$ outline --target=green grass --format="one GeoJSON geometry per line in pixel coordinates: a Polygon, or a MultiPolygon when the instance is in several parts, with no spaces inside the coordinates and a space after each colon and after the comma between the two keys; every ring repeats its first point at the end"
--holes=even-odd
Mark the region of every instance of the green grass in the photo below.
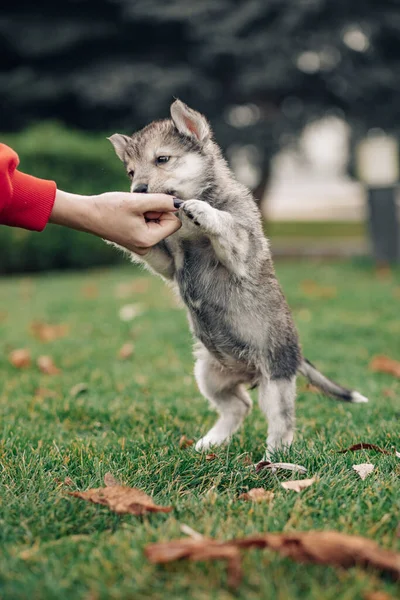
{"type": "Polygon", "coordinates": [[[146,543],[179,537],[182,522],[207,535],[222,539],[266,531],[330,529],[371,537],[387,548],[400,549],[396,531],[399,522],[400,462],[397,458],[365,451],[341,456],[336,450],[363,440],[399,450],[400,380],[367,370],[371,356],[382,353],[400,359],[400,328],[399,313],[400,273],[380,280],[368,264],[305,263],[278,264],[278,272],[299,328],[305,354],[328,374],[370,396],[370,404],[349,406],[307,391],[300,381],[297,407],[298,429],[294,446],[281,458],[305,465],[319,481],[299,495],[283,490],[278,482],[286,477],[267,474],[257,475],[244,464],[247,457],[256,462],[263,454],[266,425],[257,406],[228,447],[217,449],[217,460],[208,462],[192,448],[178,449],[179,437],[199,438],[216,418],[196,389],[192,375],[191,341],[184,312],[178,309],[173,295],[162,282],[130,268],[75,274],[3,279],[0,291],[1,380],[0,511],[0,597],[4,599],[168,599],[328,599],[361,600],[365,592],[381,588],[396,597],[400,589],[394,583],[357,568],[345,571],[323,566],[297,564],[271,553],[253,550],[244,557],[244,581],[236,594],[227,589],[223,564],[180,562],[163,567],[149,565],[142,552],[146,543]],[[100,486],[107,470],[127,484],[141,487],[161,504],[175,506],[173,513],[142,517],[114,515],[104,508],[67,496],[63,478],[71,477],[77,490],[100,486]],[[18,371],[7,362],[9,350],[30,347],[33,357],[49,353],[63,372],[56,376],[43,376],[33,367],[18,371]],[[31,336],[29,326],[34,319],[70,324],[70,335],[45,345],[31,336]],[[263,486],[275,492],[274,503],[254,505],[238,500],[238,494],[250,488],[263,486]],[[305,295],[300,282],[310,278],[325,286],[337,286],[337,297],[322,299],[305,295]],[[131,322],[122,322],[117,314],[122,305],[139,302],[145,311],[131,322]],[[352,470],[352,463],[373,462],[376,470],[363,483],[352,470]],[[115,357],[123,342],[132,340],[136,346],[133,358],[122,362],[115,357]],[[86,382],[88,391],[73,399],[68,390],[79,382],[86,382]],[[51,390],[55,396],[43,398],[34,394],[39,387],[51,390]],[[129,297],[120,297],[128,282],[136,282],[129,297]]]}

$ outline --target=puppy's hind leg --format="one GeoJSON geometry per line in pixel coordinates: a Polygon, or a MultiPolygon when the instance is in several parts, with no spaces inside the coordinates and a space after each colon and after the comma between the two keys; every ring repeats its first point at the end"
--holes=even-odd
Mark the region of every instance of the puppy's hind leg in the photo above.
{"type": "Polygon", "coordinates": [[[215,424],[207,434],[196,443],[196,450],[201,451],[206,450],[214,445],[220,445],[231,437],[234,432],[238,429],[251,408],[252,404],[251,398],[243,386],[232,373],[224,369],[210,356],[200,358],[197,362],[195,368],[195,374],[198,385],[201,392],[216,408],[221,415],[215,424]]]}
{"type": "Polygon", "coordinates": [[[271,380],[264,378],[261,382],[259,388],[259,404],[268,421],[268,431],[266,457],[267,459],[273,451],[280,448],[289,447],[293,440],[295,421],[295,409],[296,379],[294,377],[290,379],[283,379],[271,380]]]}

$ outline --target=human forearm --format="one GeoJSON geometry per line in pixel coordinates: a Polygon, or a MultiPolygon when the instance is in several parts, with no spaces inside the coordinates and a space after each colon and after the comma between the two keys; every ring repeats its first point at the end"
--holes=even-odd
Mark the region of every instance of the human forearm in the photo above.
{"type": "Polygon", "coordinates": [[[50,215],[49,223],[55,224],[77,230],[93,233],[97,235],[97,223],[94,217],[95,197],[91,197],[65,192],[57,189],[53,209],[50,215]]]}

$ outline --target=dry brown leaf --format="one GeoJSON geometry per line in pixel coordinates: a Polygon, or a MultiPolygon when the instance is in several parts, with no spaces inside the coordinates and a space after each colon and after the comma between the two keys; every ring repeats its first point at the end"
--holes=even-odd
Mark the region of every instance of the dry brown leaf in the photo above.
{"type": "Polygon", "coordinates": [[[87,284],[81,288],[81,292],[83,297],[87,299],[92,299],[97,298],[99,294],[99,290],[96,284],[87,284]]]}
{"type": "Polygon", "coordinates": [[[45,355],[43,355],[38,357],[37,361],[37,365],[40,371],[45,374],[50,375],[56,375],[60,373],[61,371],[60,369],[56,367],[52,358],[52,357],[45,355]]]}
{"type": "Polygon", "coordinates": [[[115,293],[116,297],[121,298],[126,298],[133,295],[146,293],[149,289],[150,285],[150,280],[147,278],[136,278],[134,281],[126,283],[121,283],[117,285],[115,289],[115,293]]]}
{"type": "Polygon", "coordinates": [[[331,298],[336,297],[337,293],[337,288],[334,286],[323,286],[316,282],[312,280],[304,280],[300,286],[303,293],[308,296],[318,298],[331,298]]]}
{"type": "Polygon", "coordinates": [[[111,474],[107,473],[105,477],[105,482],[107,487],[91,489],[81,492],[68,492],[69,495],[94,503],[104,505],[118,514],[127,514],[142,515],[148,512],[161,512],[166,513],[172,511],[174,507],[160,506],[156,505],[152,499],[146,493],[139,489],[121,485],[117,482],[111,474]]]}
{"type": "Polygon", "coordinates": [[[375,269],[375,274],[378,279],[383,280],[391,280],[393,276],[392,270],[390,264],[383,262],[378,262],[375,269]]]}
{"type": "Polygon", "coordinates": [[[299,493],[300,492],[304,489],[305,489],[311,486],[315,481],[315,477],[312,477],[312,478],[300,480],[292,480],[284,482],[281,482],[281,486],[285,489],[288,490],[292,490],[299,493]]]}
{"type": "Polygon", "coordinates": [[[219,542],[215,540],[205,538],[201,539],[189,539],[185,538],[163,543],[158,543],[150,544],[145,547],[145,555],[152,563],[161,564],[170,562],[186,558],[193,561],[216,560],[227,560],[228,586],[235,588],[240,584],[242,578],[241,557],[239,549],[235,545],[228,542],[219,542]]]}
{"type": "Polygon", "coordinates": [[[186,448],[191,446],[194,444],[194,440],[187,438],[187,436],[186,435],[182,435],[179,442],[179,448],[186,448]]]}
{"type": "Polygon", "coordinates": [[[12,351],[9,355],[9,361],[14,367],[19,369],[28,367],[31,363],[31,357],[29,349],[17,349],[12,351]]]}
{"type": "Polygon", "coordinates": [[[356,471],[362,480],[365,480],[368,475],[374,470],[374,465],[370,463],[361,463],[363,464],[353,465],[352,467],[354,471],[356,471]]]}
{"type": "Polygon", "coordinates": [[[312,384],[308,382],[303,380],[304,381],[299,382],[298,389],[299,392],[304,392],[317,393],[321,394],[321,390],[312,384]]]}
{"type": "Polygon", "coordinates": [[[236,541],[237,546],[244,548],[254,546],[267,547],[299,562],[310,562],[320,564],[328,564],[348,568],[356,565],[365,567],[369,566],[393,575],[396,579],[400,579],[400,553],[381,548],[376,542],[364,537],[344,534],[336,531],[309,531],[279,534],[266,534],[236,541]]]}
{"type": "Polygon", "coordinates": [[[310,383],[306,383],[306,391],[309,392],[314,393],[321,394],[321,390],[317,387],[313,385],[310,383]]]}
{"type": "Polygon", "coordinates": [[[392,453],[384,449],[383,449],[377,445],[370,443],[361,442],[353,445],[338,452],[341,453],[346,453],[350,451],[354,451],[371,449],[383,454],[391,455],[392,453]]]}
{"type": "Polygon", "coordinates": [[[69,326],[65,324],[50,324],[38,321],[35,321],[31,323],[30,329],[33,335],[38,339],[43,342],[50,342],[63,337],[68,334],[69,330],[69,326]]]}
{"type": "Polygon", "coordinates": [[[59,396],[57,392],[53,390],[45,388],[37,388],[35,391],[35,395],[34,397],[38,399],[53,398],[58,398],[59,396]]]}
{"type": "Polygon", "coordinates": [[[78,383],[71,387],[69,393],[72,397],[76,397],[81,394],[87,391],[88,391],[88,386],[86,383],[82,382],[78,383]]]}
{"type": "Polygon", "coordinates": [[[147,558],[153,563],[166,563],[185,558],[193,561],[220,558],[228,561],[228,581],[234,588],[241,582],[241,561],[238,552],[239,548],[266,548],[279,552],[281,555],[302,563],[311,563],[331,565],[339,567],[349,568],[354,566],[371,567],[390,574],[396,579],[400,579],[400,553],[384,549],[372,540],[359,536],[352,536],[333,531],[310,531],[306,532],[282,533],[268,533],[225,542],[221,542],[211,539],[196,540],[181,539],[147,545],[145,551],[147,558]]]}
{"type": "Polygon", "coordinates": [[[205,458],[206,458],[207,461],[211,461],[217,459],[217,455],[214,453],[209,453],[211,454],[207,454],[205,458]]]}
{"type": "Polygon", "coordinates": [[[400,379],[400,362],[383,355],[380,355],[373,358],[369,365],[370,370],[377,372],[386,373],[394,376],[400,379]]]}
{"type": "Polygon", "coordinates": [[[239,499],[255,502],[271,502],[274,497],[274,492],[267,490],[263,488],[252,488],[248,492],[240,494],[239,499]]]}
{"type": "Polygon", "coordinates": [[[286,470],[294,472],[306,473],[307,469],[304,466],[291,463],[274,463],[267,461],[260,461],[256,466],[256,471],[257,473],[264,469],[270,470],[274,472],[278,470],[286,470]]]}
{"type": "Polygon", "coordinates": [[[134,351],[134,347],[133,343],[128,342],[124,344],[123,345],[118,352],[118,358],[122,360],[124,360],[132,356],[132,355],[134,351]]]}
{"type": "Polygon", "coordinates": [[[385,592],[381,591],[372,591],[364,594],[363,598],[365,599],[363,600],[395,600],[393,597],[385,592]]]}
{"type": "Polygon", "coordinates": [[[65,477],[64,481],[64,485],[71,487],[75,485],[72,479],[68,476],[66,477],[65,477]]]}

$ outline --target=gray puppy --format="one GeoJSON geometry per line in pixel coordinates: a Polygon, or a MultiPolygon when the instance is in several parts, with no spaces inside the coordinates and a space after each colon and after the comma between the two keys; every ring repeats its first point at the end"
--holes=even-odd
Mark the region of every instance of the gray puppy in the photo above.
{"type": "Polygon", "coordinates": [[[171,119],[154,122],[132,136],[114,134],[110,139],[118,156],[122,160],[131,179],[131,191],[171,194],[183,200],[178,206],[183,228],[154,247],[144,256],[132,255],[133,260],[142,262],[165,279],[174,281],[187,308],[191,329],[197,341],[195,375],[201,393],[215,406],[220,416],[209,432],[197,442],[196,449],[203,450],[223,443],[236,431],[251,408],[251,398],[245,387],[259,386],[259,405],[268,420],[267,457],[272,450],[292,444],[295,423],[295,377],[299,371],[325,393],[347,402],[367,402],[366,398],[357,392],[348,390],[329,380],[302,356],[295,326],[289,309],[276,277],[267,240],[264,236],[259,210],[249,190],[236,181],[212,136],[209,124],[204,116],[177,100],[171,106],[171,119]]]}

